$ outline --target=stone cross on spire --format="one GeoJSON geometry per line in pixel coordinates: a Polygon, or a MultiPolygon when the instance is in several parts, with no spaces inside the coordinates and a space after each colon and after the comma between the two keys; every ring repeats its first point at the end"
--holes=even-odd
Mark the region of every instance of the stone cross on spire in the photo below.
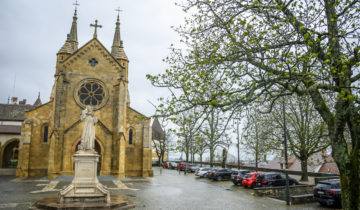
{"type": "Polygon", "coordinates": [[[123,11],[119,8],[121,7],[118,7],[115,11],[119,12],[118,13],[118,20],[119,18],[119,13],[123,11]]]}
{"type": "Polygon", "coordinates": [[[95,28],[95,29],[94,33],[93,38],[97,38],[97,30],[98,26],[100,28],[102,28],[102,25],[98,25],[98,20],[95,20],[95,24],[90,24],[90,26],[95,28]]]}
{"type": "Polygon", "coordinates": [[[79,3],[78,5],[78,0],[76,0],[75,3],[72,4],[75,6],[75,14],[77,10],[77,6],[81,5],[79,3]]]}

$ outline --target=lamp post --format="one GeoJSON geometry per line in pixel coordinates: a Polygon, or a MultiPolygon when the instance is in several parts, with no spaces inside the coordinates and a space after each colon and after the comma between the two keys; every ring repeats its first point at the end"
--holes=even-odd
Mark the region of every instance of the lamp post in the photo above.
{"type": "Polygon", "coordinates": [[[283,118],[284,128],[284,132],[283,137],[284,135],[284,140],[285,158],[285,166],[286,184],[286,204],[289,205],[290,205],[290,200],[289,185],[288,168],[288,164],[287,147],[286,129],[285,111],[285,101],[284,99],[282,104],[283,112],[283,118]]]}
{"type": "Polygon", "coordinates": [[[237,130],[237,167],[239,171],[240,168],[240,141],[239,126],[239,120],[240,118],[238,117],[233,119],[237,120],[236,121],[237,127],[236,126],[237,130]]]}

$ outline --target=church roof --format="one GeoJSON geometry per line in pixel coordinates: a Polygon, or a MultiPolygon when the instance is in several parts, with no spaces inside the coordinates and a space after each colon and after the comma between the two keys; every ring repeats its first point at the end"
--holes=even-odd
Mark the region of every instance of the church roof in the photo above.
{"type": "Polygon", "coordinates": [[[24,121],[25,119],[24,112],[34,108],[37,106],[26,104],[0,104],[0,120],[5,121],[24,121]]]}
{"type": "Polygon", "coordinates": [[[158,120],[158,118],[155,118],[152,125],[152,138],[155,139],[163,139],[165,138],[165,134],[158,120]]]}
{"type": "Polygon", "coordinates": [[[0,134],[21,134],[21,126],[17,125],[0,125],[0,134]]]}
{"type": "Polygon", "coordinates": [[[116,58],[114,58],[104,45],[96,38],[94,38],[92,39],[82,46],[76,51],[65,59],[63,62],[63,64],[64,64],[68,62],[72,62],[70,61],[79,53],[83,50],[87,48],[92,42],[96,41],[106,53],[107,54],[108,54],[110,59],[114,61],[118,66],[122,67],[122,66],[118,61],[116,58]]]}

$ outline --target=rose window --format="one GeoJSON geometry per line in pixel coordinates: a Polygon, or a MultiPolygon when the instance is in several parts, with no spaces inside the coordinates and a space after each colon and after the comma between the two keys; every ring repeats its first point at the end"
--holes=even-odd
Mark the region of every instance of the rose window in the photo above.
{"type": "Polygon", "coordinates": [[[83,108],[87,105],[93,106],[93,110],[98,109],[105,105],[108,96],[104,83],[99,80],[95,79],[87,79],[82,81],[81,81],[75,90],[74,95],[76,102],[83,108]]]}

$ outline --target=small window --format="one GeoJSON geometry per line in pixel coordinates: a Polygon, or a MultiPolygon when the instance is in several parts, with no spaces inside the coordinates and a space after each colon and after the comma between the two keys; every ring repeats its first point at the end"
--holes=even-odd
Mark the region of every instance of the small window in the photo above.
{"type": "Polygon", "coordinates": [[[43,142],[46,143],[48,142],[48,127],[46,124],[43,128],[43,142]]]}
{"type": "Polygon", "coordinates": [[[132,144],[133,140],[133,132],[131,128],[129,131],[129,144],[132,144]]]}

